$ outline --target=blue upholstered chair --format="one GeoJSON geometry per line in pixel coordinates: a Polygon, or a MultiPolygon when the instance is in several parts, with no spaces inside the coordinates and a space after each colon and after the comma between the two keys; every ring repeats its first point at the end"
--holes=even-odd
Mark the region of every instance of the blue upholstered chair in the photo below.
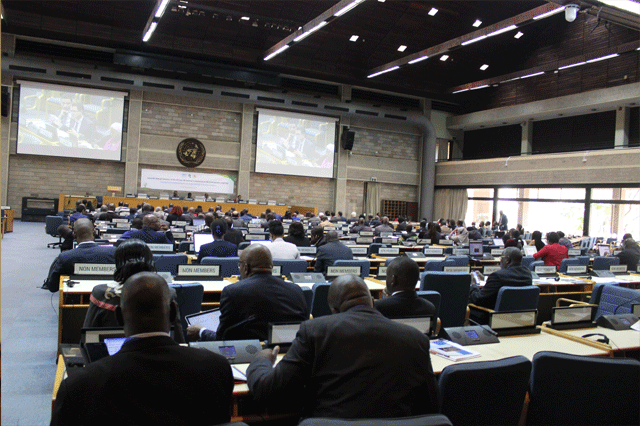
{"type": "Polygon", "coordinates": [[[529,264],[529,269],[532,271],[534,271],[536,266],[544,266],[544,261],[542,260],[535,260],[529,264]]]}
{"type": "Polygon", "coordinates": [[[583,264],[579,258],[580,257],[577,257],[573,258],[568,258],[562,259],[561,264],[558,271],[560,273],[566,273],[567,271],[567,266],[572,265],[583,265],[583,264]]]}
{"type": "Polygon", "coordinates": [[[442,260],[427,260],[424,265],[424,271],[443,271],[444,265],[444,261],[442,260]]]}
{"type": "Polygon", "coordinates": [[[438,384],[442,402],[441,412],[448,417],[454,426],[473,425],[517,425],[520,418],[528,388],[531,369],[531,363],[525,356],[516,356],[494,361],[475,362],[451,365],[444,368],[439,378],[438,384]],[[469,392],[471,388],[476,395],[482,395],[477,398],[469,398],[469,392]]]}
{"type": "Polygon", "coordinates": [[[330,283],[315,283],[312,288],[313,295],[311,307],[311,313],[315,319],[316,318],[322,316],[329,315],[332,313],[329,307],[327,299],[330,283]]]}
{"type": "Polygon", "coordinates": [[[312,288],[304,287],[302,289],[305,300],[308,308],[307,313],[308,314],[312,313],[311,312],[313,300],[313,292],[312,288]]]}
{"type": "Polygon", "coordinates": [[[47,244],[47,248],[54,248],[61,245],[62,241],[61,237],[57,231],[58,227],[63,224],[64,219],[62,217],[55,215],[48,215],[45,219],[45,232],[50,235],[54,237],[58,237],[59,241],[57,242],[47,244]]]}
{"type": "Polygon", "coordinates": [[[441,414],[432,414],[430,415],[414,416],[410,417],[400,418],[356,419],[315,418],[308,418],[300,422],[298,426],[452,426],[452,424],[446,416],[441,414]]]}
{"type": "Polygon", "coordinates": [[[368,252],[367,254],[370,255],[374,254],[378,254],[380,248],[389,248],[392,246],[389,244],[377,243],[373,243],[369,245],[368,252]]]}
{"type": "Polygon", "coordinates": [[[640,303],[640,291],[638,290],[627,288],[609,284],[604,284],[598,301],[598,308],[596,312],[595,319],[596,320],[603,315],[626,314],[631,312],[631,304],[640,303]]]}
{"type": "Polygon", "coordinates": [[[238,246],[238,251],[241,251],[245,249],[249,246],[250,246],[251,242],[249,241],[242,241],[244,242],[240,242],[240,244],[238,246]]]}
{"type": "Polygon", "coordinates": [[[173,276],[177,275],[178,265],[184,265],[188,263],[188,257],[184,254],[153,254],[156,270],[159,272],[170,272],[173,276]]]}
{"type": "Polygon", "coordinates": [[[524,256],[522,260],[522,266],[529,268],[530,268],[530,264],[535,261],[535,257],[534,259],[533,256],[524,256]]]}
{"type": "Polygon", "coordinates": [[[609,266],[614,265],[619,265],[621,259],[616,256],[598,256],[594,258],[593,263],[592,270],[609,270],[609,266]]]}
{"type": "Polygon", "coordinates": [[[448,273],[436,271],[428,271],[423,274],[420,290],[428,290],[437,291],[441,296],[441,300],[439,314],[443,327],[448,327],[463,326],[465,321],[471,281],[471,276],[467,273],[448,273]]]}
{"type": "Polygon", "coordinates": [[[447,257],[445,266],[469,266],[469,257],[467,256],[453,256],[453,255],[447,257]]]}
{"type": "Polygon", "coordinates": [[[306,272],[308,264],[306,260],[302,259],[273,259],[273,266],[281,266],[281,275],[288,276],[293,272],[306,272]]]}
{"type": "Polygon", "coordinates": [[[640,421],[639,403],[640,399],[640,361],[629,359],[616,359],[588,357],[548,351],[543,351],[535,354],[533,358],[530,385],[530,397],[527,425],[638,425],[640,421]]]}
{"type": "Polygon", "coordinates": [[[333,266],[361,266],[361,272],[360,276],[363,278],[368,277],[370,272],[370,263],[368,259],[356,259],[352,260],[336,260],[333,266]]]}
{"type": "Polygon", "coordinates": [[[220,276],[224,278],[226,277],[230,277],[234,275],[239,275],[239,269],[238,267],[239,257],[204,257],[201,261],[201,265],[220,265],[220,276]]]}
{"type": "Polygon", "coordinates": [[[178,252],[182,253],[189,252],[193,252],[194,250],[194,242],[192,241],[188,241],[184,240],[186,241],[182,241],[179,243],[178,252]]]}
{"type": "Polygon", "coordinates": [[[184,336],[187,335],[186,331],[187,327],[186,316],[191,314],[200,312],[204,291],[203,285],[199,283],[185,283],[183,284],[169,284],[176,290],[178,306],[180,313],[180,317],[183,329],[184,336]]]}
{"type": "Polygon", "coordinates": [[[433,324],[432,329],[432,336],[438,331],[437,326],[437,319],[439,318],[439,314],[441,301],[441,295],[437,291],[425,290],[423,291],[417,291],[417,296],[422,298],[430,302],[434,305],[435,309],[434,315],[436,320],[433,324]]]}
{"type": "Polygon", "coordinates": [[[537,285],[519,287],[513,286],[504,286],[499,289],[495,307],[495,312],[502,312],[524,310],[530,310],[537,309],[539,299],[540,289],[537,285]]]}

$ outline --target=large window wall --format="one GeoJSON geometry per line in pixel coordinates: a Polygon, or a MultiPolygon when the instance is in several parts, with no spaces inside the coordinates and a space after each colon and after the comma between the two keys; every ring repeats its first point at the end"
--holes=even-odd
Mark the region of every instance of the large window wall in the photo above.
{"type": "Polygon", "coordinates": [[[568,235],[588,235],[609,238],[620,238],[627,233],[631,233],[634,238],[640,238],[640,187],[627,187],[609,188],[608,187],[558,187],[536,188],[521,187],[515,188],[468,188],[469,201],[465,220],[467,224],[480,221],[496,220],[499,211],[503,211],[509,219],[508,228],[513,228],[518,224],[522,224],[526,232],[538,230],[544,233],[552,231],[562,231],[568,235]]]}

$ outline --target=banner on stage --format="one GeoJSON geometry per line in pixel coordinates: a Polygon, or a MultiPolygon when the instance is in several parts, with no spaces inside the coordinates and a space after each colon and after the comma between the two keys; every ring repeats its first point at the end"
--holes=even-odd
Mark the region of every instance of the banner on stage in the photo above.
{"type": "Polygon", "coordinates": [[[156,189],[170,191],[205,192],[219,194],[234,194],[235,182],[235,178],[225,175],[214,174],[148,169],[141,169],[141,190],[156,189]]]}

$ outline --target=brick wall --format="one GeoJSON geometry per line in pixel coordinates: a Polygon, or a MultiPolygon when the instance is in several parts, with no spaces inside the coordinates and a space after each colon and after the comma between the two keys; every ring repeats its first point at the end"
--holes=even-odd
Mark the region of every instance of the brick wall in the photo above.
{"type": "Polygon", "coordinates": [[[98,161],[60,157],[25,155],[11,155],[9,163],[9,179],[7,195],[7,202],[16,212],[16,217],[21,217],[22,197],[26,196],[57,199],[61,193],[77,195],[96,195],[107,194],[107,185],[124,186],[124,163],[109,161],[98,161]]]}
{"type": "MultiPolygon", "coordinates": [[[[380,200],[395,200],[411,202],[417,202],[419,195],[417,186],[405,185],[400,185],[385,183],[380,183],[380,200]]],[[[345,215],[355,211],[358,215],[363,212],[364,204],[364,181],[347,180],[347,197],[346,204],[347,206],[345,215]]]]}
{"type": "Polygon", "coordinates": [[[362,155],[400,159],[407,159],[414,160],[418,158],[419,154],[419,149],[420,137],[413,134],[398,133],[381,130],[351,126],[351,130],[355,131],[354,145],[352,151],[354,155],[362,155]]]}
{"type": "Polygon", "coordinates": [[[243,194],[243,198],[248,199],[256,199],[259,201],[275,200],[290,205],[295,205],[313,207],[317,207],[320,211],[333,210],[333,205],[335,185],[332,179],[256,173],[251,173],[250,178],[250,193],[248,197],[243,194]]]}

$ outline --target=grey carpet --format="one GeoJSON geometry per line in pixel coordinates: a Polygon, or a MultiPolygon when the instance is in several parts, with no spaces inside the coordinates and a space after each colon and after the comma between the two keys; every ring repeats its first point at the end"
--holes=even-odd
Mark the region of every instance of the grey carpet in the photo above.
{"type": "Polygon", "coordinates": [[[39,289],[47,275],[51,263],[60,252],[58,248],[54,249],[47,248],[46,244],[58,240],[44,233],[44,223],[25,222],[15,221],[13,233],[7,233],[1,243],[1,301],[2,341],[1,425],[49,425],[51,413],[51,399],[56,367],[55,358],[57,350],[58,293],[53,294],[46,290],[39,289]]]}

